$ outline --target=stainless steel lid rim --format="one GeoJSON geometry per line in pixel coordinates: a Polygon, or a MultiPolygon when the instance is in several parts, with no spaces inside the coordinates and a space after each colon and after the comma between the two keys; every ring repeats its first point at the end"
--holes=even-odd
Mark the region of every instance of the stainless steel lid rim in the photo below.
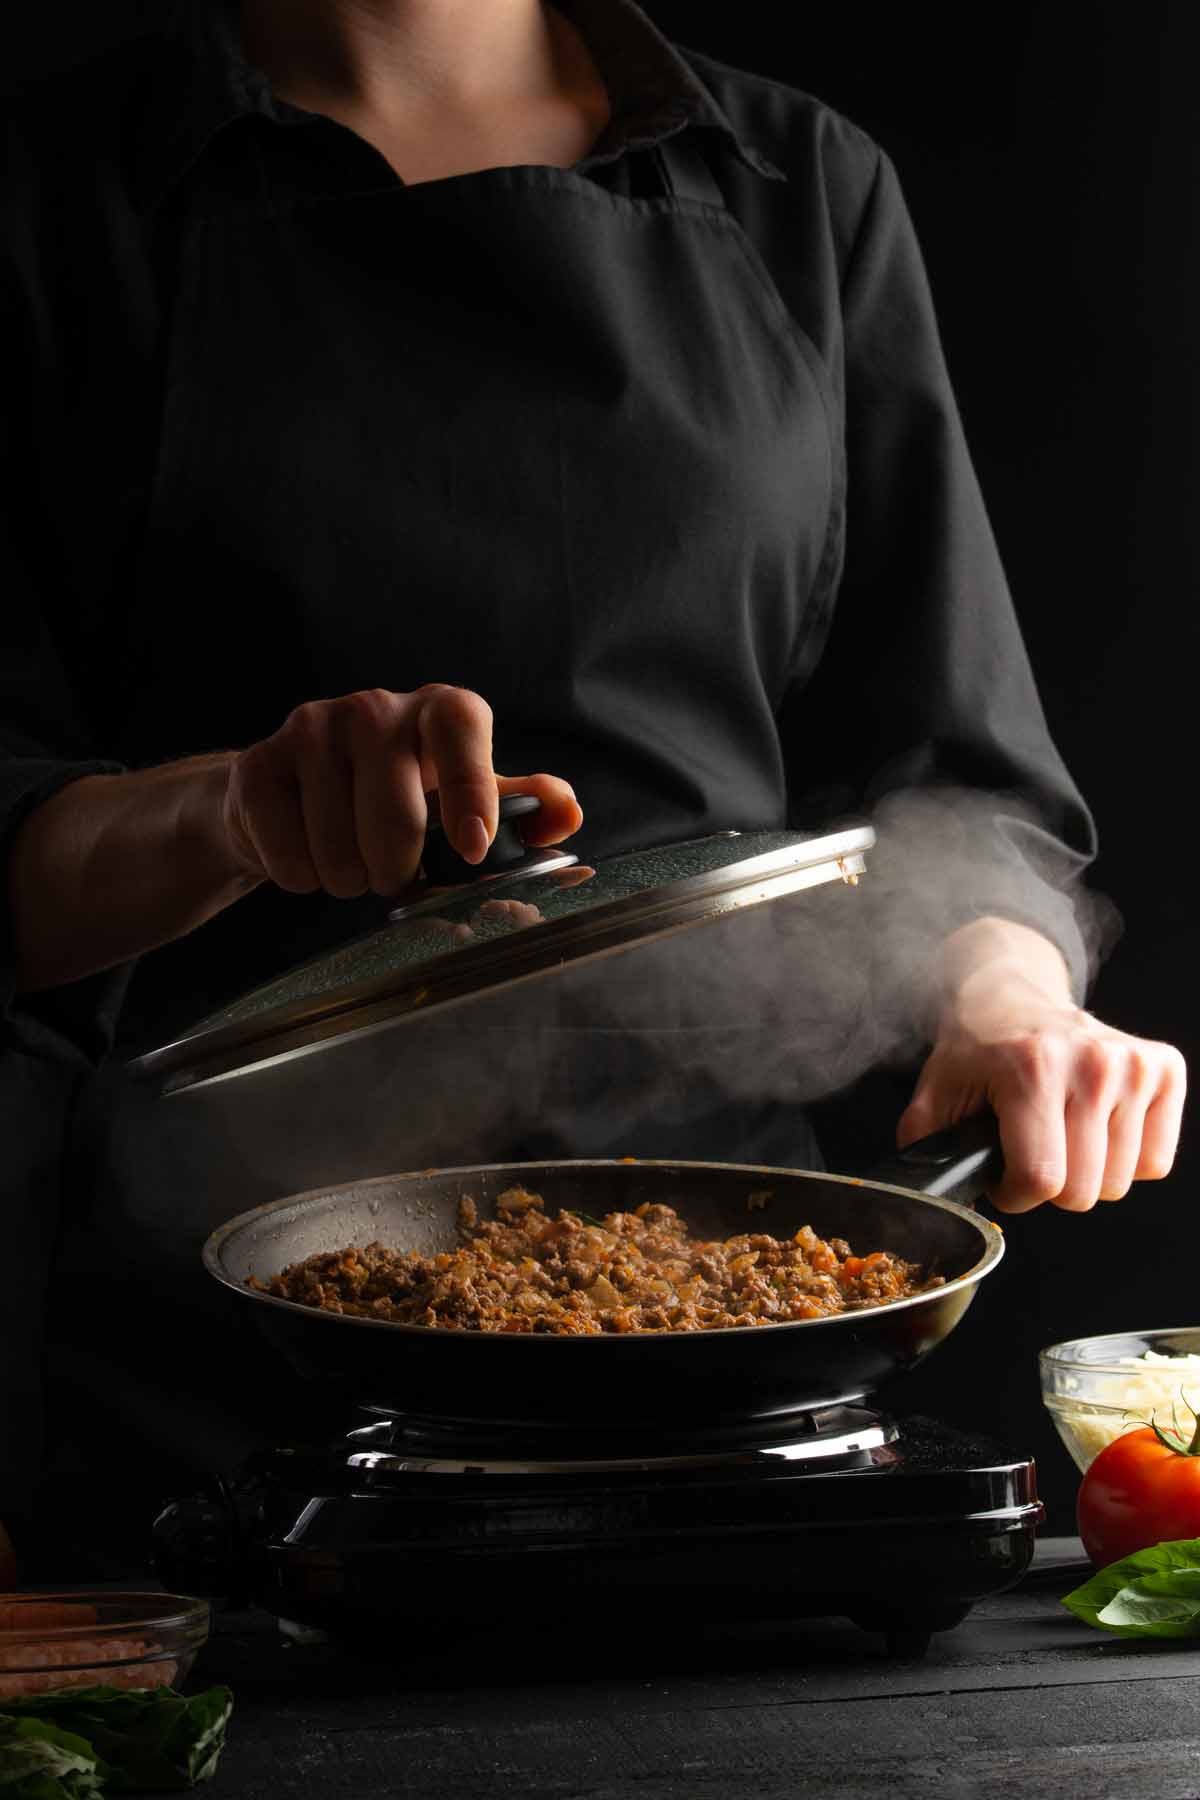
{"type": "MultiPolygon", "coordinates": [[[[234,1018],[226,1015],[253,1002],[258,991],[184,1035],[133,1060],[129,1068],[140,1077],[163,1081],[167,1093],[234,1075],[349,1037],[381,1029],[404,1018],[553,972],[565,963],[598,959],[719,918],[727,913],[838,880],[853,882],[866,869],[863,853],[875,842],[874,830],[865,825],[818,837],[807,837],[651,888],[628,893],[479,942],[469,942],[393,969],[234,1018]]],[[[401,926],[384,927],[328,954],[339,959],[358,946],[382,942],[401,926]]],[[[324,964],[329,958],[317,958],[273,980],[263,992],[324,964]]],[[[679,852],[719,842],[712,838],[667,848],[679,852]]],[[[746,834],[745,845],[764,838],[782,834],[746,834]]],[[[727,850],[729,834],[721,834],[717,854],[727,850]]],[[[456,902],[471,898],[471,888],[457,892],[456,902]]]]}
{"type": "MultiPolygon", "coordinates": [[[[552,975],[564,959],[558,952],[564,938],[582,944],[570,961],[580,963],[624,950],[622,909],[631,903],[619,900],[593,920],[552,920],[537,928],[536,940],[520,937],[461,949],[448,969],[433,961],[393,977],[355,984],[322,1001],[298,1001],[278,1014],[275,1023],[241,1022],[184,1038],[147,1055],[134,1065],[139,1072],[168,1075],[166,1093],[250,1071],[294,1055],[320,1050],[328,1039],[343,1040],[387,1028],[410,1013],[443,1008],[541,976],[552,975]],[[243,1053],[250,1044],[260,1047],[248,1060],[243,1053]]],[[[733,884],[722,893],[648,909],[638,904],[642,925],[635,940],[641,945],[716,918],[732,908],[720,902],[736,893],[738,905],[753,904],[801,889],[809,870],[787,871],[749,891],[733,884]],[[669,921],[656,930],[648,922],[656,914],[669,921]]],[[[830,881],[840,878],[836,870],[822,877],[830,881]]]]}

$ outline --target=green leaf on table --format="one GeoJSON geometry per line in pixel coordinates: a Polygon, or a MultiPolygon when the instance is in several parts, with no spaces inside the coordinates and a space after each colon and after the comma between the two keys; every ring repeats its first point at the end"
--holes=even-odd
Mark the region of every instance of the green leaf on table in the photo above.
{"type": "Polygon", "coordinates": [[[84,1739],[58,1725],[36,1718],[19,1718],[0,1713],[0,1800],[90,1800],[100,1795],[102,1771],[93,1747],[84,1739]]]}
{"type": "Polygon", "coordinates": [[[1103,1569],[1063,1599],[1063,1604],[1085,1623],[1128,1637],[1177,1637],[1200,1636],[1200,1539],[1174,1540],[1144,1549],[1103,1569]]]}
{"type": "MultiPolygon", "coordinates": [[[[152,1689],[122,1689],[102,1686],[83,1689],[66,1689],[8,1704],[9,1712],[51,1718],[55,1724],[87,1741],[102,1762],[106,1788],[116,1791],[182,1789],[208,1778],[216,1768],[232,1706],[231,1690],[221,1685],[186,1698],[165,1685],[152,1689]]],[[[10,1800],[1,1786],[0,1800],[10,1800]]]]}
{"type": "Polygon", "coordinates": [[[1200,1568],[1188,1568],[1144,1576],[1124,1587],[1098,1614],[1099,1624],[1111,1628],[1116,1626],[1175,1627],[1172,1631],[1161,1630],[1155,1635],[1192,1635],[1200,1630],[1200,1568]]]}

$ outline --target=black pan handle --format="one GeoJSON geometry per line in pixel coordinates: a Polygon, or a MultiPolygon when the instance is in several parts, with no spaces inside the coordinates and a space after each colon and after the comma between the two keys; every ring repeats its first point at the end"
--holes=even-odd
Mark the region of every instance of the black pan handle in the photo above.
{"type": "Polygon", "coordinates": [[[972,1117],[891,1153],[881,1164],[874,1166],[866,1180],[901,1187],[970,1205],[985,1195],[1002,1177],[1004,1169],[998,1121],[992,1112],[972,1117]]]}

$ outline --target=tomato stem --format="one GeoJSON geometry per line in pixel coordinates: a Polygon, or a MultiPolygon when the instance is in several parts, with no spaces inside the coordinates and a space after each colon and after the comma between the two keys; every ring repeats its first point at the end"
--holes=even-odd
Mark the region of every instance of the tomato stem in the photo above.
{"type": "Polygon", "coordinates": [[[1188,1449],[1187,1454],[1194,1456],[1200,1455],[1200,1416],[1190,1402],[1186,1402],[1186,1396],[1185,1401],[1193,1412],[1195,1427],[1188,1449]]]}
{"type": "Polygon", "coordinates": [[[1187,1428],[1181,1425],[1173,1401],[1172,1406],[1173,1431],[1169,1432],[1163,1430],[1158,1423],[1157,1411],[1152,1412],[1149,1424],[1159,1442],[1176,1454],[1200,1458],[1200,1414],[1181,1387],[1180,1397],[1187,1408],[1193,1413],[1194,1427],[1189,1441],[1186,1436],[1187,1428]]]}

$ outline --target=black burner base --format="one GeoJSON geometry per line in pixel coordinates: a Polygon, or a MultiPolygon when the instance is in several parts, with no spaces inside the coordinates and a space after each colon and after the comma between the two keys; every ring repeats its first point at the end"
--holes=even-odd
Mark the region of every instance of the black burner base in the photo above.
{"type": "Polygon", "coordinates": [[[887,1637],[890,1648],[912,1652],[963,1618],[975,1600],[1015,1584],[1031,1561],[1041,1515],[1032,1462],[919,1416],[902,1421],[899,1431],[859,1409],[845,1409],[825,1434],[844,1429],[839,1455],[811,1460],[812,1445],[738,1445],[698,1458],[527,1466],[457,1452],[458,1461],[431,1460],[428,1439],[415,1444],[398,1422],[371,1421],[327,1452],[272,1451],[217,1497],[174,1504],[156,1523],[160,1578],[169,1586],[251,1600],[284,1619],[401,1652],[510,1621],[576,1623],[624,1617],[632,1626],[844,1616],[887,1637]]]}

